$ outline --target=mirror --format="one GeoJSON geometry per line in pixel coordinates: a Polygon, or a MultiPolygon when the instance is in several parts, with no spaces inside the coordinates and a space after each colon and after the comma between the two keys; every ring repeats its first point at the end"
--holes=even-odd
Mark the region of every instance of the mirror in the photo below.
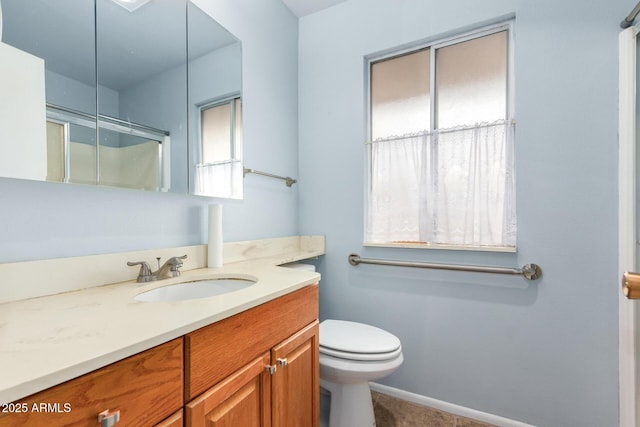
{"type": "Polygon", "coordinates": [[[195,194],[227,198],[241,199],[243,195],[242,143],[241,60],[242,55],[240,42],[220,26],[209,25],[211,18],[191,2],[188,7],[188,58],[190,145],[190,157],[193,171],[191,187],[195,194]]]}
{"type": "Polygon", "coordinates": [[[186,0],[125,1],[121,0],[96,0],[96,46],[98,93],[99,151],[97,157],[99,183],[105,185],[165,191],[187,192],[186,181],[187,101],[186,0]]]}
{"type": "Polygon", "coordinates": [[[0,103],[0,176],[18,178],[242,198],[241,134],[241,43],[193,3],[183,0],[21,0],[0,0],[3,13],[3,31],[0,46],[0,86],[4,95],[0,103]],[[220,125],[221,107],[225,102],[230,106],[228,132],[220,125]],[[231,179],[240,171],[240,183],[231,179]]]}
{"type": "MultiPolygon", "coordinates": [[[[95,170],[94,163],[82,164],[83,170],[73,177],[63,169],[75,155],[86,147],[95,150],[95,124],[90,124],[96,113],[96,89],[94,7],[93,2],[37,0],[28,1],[12,0],[2,0],[3,32],[0,47],[0,84],[3,96],[0,102],[0,175],[17,178],[71,182],[83,182],[85,177],[95,170]],[[50,131],[52,141],[48,142],[47,103],[58,106],[63,110],[72,110],[77,120],[57,120],[58,110],[54,110],[52,121],[55,125],[50,131]],[[83,146],[62,146],[70,135],[84,142],[83,146]]],[[[95,182],[95,171],[92,179],[87,180],[95,182]]]]}

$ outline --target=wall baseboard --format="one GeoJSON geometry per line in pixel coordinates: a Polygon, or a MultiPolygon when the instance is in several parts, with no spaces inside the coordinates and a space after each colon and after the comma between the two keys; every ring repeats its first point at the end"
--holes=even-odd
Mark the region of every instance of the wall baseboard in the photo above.
{"type": "Polygon", "coordinates": [[[533,425],[495,415],[443,401],[431,398],[373,382],[370,385],[371,390],[420,405],[425,406],[452,414],[472,419],[501,427],[535,427],[533,425]]]}

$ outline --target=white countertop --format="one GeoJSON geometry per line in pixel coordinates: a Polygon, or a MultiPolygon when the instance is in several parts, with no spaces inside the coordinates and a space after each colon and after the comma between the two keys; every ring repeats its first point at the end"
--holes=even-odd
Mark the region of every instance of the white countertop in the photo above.
{"type": "Polygon", "coordinates": [[[0,304],[0,404],[12,402],[178,337],[202,327],[319,281],[319,273],[278,267],[283,263],[310,257],[309,253],[300,254],[290,253],[281,255],[231,263],[217,269],[204,268],[183,272],[180,277],[142,284],[131,281],[48,296],[0,304]],[[257,283],[244,289],[208,298],[176,302],[138,302],[133,299],[137,294],[157,287],[212,277],[243,277],[255,279],[257,283]]]}

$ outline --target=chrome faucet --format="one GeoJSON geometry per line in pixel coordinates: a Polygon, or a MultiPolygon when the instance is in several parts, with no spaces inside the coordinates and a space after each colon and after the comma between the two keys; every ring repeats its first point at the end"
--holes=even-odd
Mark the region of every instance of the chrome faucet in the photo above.
{"type": "MultiPolygon", "coordinates": [[[[187,255],[179,257],[173,257],[168,259],[163,265],[159,267],[157,271],[153,272],[152,271],[149,265],[146,261],[131,262],[127,262],[127,266],[133,266],[140,265],[140,271],[136,282],[142,283],[165,279],[179,276],[180,274],[179,268],[183,266],[182,260],[186,259],[187,255]]],[[[161,258],[157,258],[159,264],[161,258]]]]}

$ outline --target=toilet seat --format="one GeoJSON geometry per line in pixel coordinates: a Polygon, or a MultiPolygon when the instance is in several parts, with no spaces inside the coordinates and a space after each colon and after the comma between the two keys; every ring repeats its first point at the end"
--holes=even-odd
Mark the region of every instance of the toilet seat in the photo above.
{"type": "Polygon", "coordinates": [[[388,376],[399,368],[404,363],[400,340],[392,334],[376,327],[355,322],[327,319],[320,323],[319,350],[320,386],[329,391],[330,403],[329,427],[367,427],[376,426],[369,382],[388,376]]]}
{"type": "Polygon", "coordinates": [[[401,352],[401,344],[399,339],[391,333],[370,325],[355,322],[329,319],[320,323],[320,353],[342,359],[358,361],[381,361],[396,358],[401,352]]]}
{"type": "Polygon", "coordinates": [[[399,356],[402,351],[401,347],[391,352],[385,353],[359,353],[345,352],[332,349],[320,346],[320,354],[334,357],[340,359],[350,360],[355,361],[383,361],[393,359],[399,356]]]}

